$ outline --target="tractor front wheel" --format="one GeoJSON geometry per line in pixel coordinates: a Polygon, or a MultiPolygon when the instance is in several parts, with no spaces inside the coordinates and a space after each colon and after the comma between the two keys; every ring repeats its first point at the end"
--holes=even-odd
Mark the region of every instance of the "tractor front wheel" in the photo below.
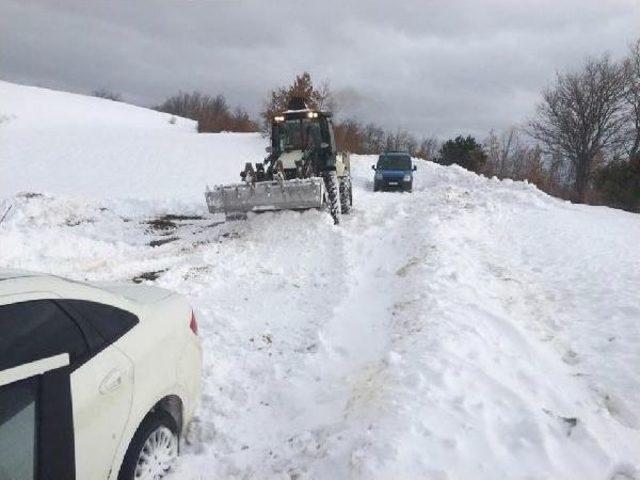
{"type": "Polygon", "coordinates": [[[329,171],[324,173],[324,179],[326,190],[326,199],[329,209],[329,211],[333,219],[335,225],[339,225],[340,221],[341,208],[340,201],[340,186],[336,171],[329,171]]]}

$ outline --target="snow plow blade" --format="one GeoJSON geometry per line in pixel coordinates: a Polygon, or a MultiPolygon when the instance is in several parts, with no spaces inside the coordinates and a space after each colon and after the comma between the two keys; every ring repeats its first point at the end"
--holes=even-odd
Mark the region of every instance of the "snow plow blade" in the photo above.
{"type": "Polygon", "coordinates": [[[224,213],[227,220],[245,218],[248,212],[257,212],[283,210],[300,210],[324,207],[324,180],[318,176],[304,179],[293,179],[281,181],[274,180],[251,183],[242,183],[216,186],[212,189],[207,188],[205,195],[209,213],[224,213]]]}

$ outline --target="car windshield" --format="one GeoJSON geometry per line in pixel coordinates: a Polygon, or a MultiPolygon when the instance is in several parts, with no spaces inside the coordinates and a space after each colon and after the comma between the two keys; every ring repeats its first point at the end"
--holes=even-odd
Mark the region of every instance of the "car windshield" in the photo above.
{"type": "Polygon", "coordinates": [[[411,159],[409,156],[393,155],[384,155],[379,158],[377,165],[377,169],[388,170],[405,170],[403,171],[411,170],[411,159]]]}
{"type": "Polygon", "coordinates": [[[320,127],[318,123],[305,119],[286,120],[281,126],[279,132],[279,137],[281,150],[285,151],[307,149],[311,148],[316,144],[320,144],[320,127]]]}

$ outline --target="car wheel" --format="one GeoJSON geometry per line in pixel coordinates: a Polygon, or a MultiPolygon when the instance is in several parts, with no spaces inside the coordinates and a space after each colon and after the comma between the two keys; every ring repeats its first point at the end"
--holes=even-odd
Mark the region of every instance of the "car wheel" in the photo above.
{"type": "Polygon", "coordinates": [[[151,412],[143,421],[136,432],[127,451],[118,476],[118,480],[158,480],[167,475],[175,463],[178,455],[178,442],[177,429],[173,420],[169,415],[163,412],[151,412]]]}

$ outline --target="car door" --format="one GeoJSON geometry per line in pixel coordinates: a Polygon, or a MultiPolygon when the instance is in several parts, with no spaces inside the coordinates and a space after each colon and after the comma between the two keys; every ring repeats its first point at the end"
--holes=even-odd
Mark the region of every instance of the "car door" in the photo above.
{"type": "Polygon", "coordinates": [[[7,299],[0,298],[0,405],[0,478],[21,478],[37,480],[75,479],[73,416],[69,377],[72,369],[86,361],[90,352],[84,336],[78,326],[50,300],[26,298],[16,302],[4,303],[7,299]]]}
{"type": "Polygon", "coordinates": [[[14,479],[33,480],[37,479],[37,444],[38,432],[36,404],[37,400],[37,381],[31,378],[0,386],[0,480],[10,480],[14,479]]]}
{"type": "Polygon", "coordinates": [[[89,480],[96,479],[104,480],[109,476],[114,456],[121,439],[129,415],[133,391],[133,368],[130,360],[114,346],[108,346],[71,374],[71,385],[74,422],[77,478],[89,480]]]}
{"type": "Polygon", "coordinates": [[[76,446],[76,470],[78,479],[89,480],[103,480],[108,478],[113,465],[114,456],[121,441],[129,416],[133,393],[134,368],[130,359],[117,348],[117,339],[137,323],[137,318],[129,313],[108,305],[78,300],[59,300],[59,305],[79,322],[85,332],[89,329],[98,333],[99,342],[105,343],[91,346],[97,351],[90,361],[76,369],[71,375],[71,384],[76,446]]]}

